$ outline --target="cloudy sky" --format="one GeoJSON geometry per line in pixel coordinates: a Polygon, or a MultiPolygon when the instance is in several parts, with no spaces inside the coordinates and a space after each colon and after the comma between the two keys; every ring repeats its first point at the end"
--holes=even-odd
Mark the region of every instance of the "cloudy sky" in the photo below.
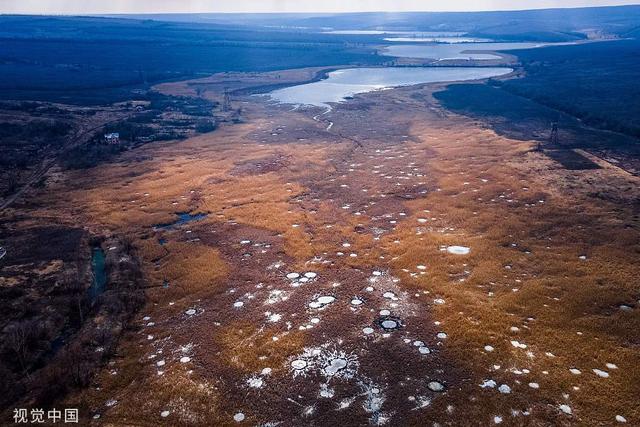
{"type": "Polygon", "coordinates": [[[177,13],[200,12],[346,12],[369,11],[464,11],[487,10],[530,9],[536,8],[639,4],[640,0],[625,1],[607,0],[438,0],[267,0],[0,0],[0,13],[64,14],[127,13],[177,13]]]}

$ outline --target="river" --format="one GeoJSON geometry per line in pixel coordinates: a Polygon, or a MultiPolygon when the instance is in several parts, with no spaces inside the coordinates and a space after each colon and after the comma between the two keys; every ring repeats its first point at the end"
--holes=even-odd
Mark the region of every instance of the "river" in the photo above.
{"type": "Polygon", "coordinates": [[[514,71],[510,68],[502,67],[383,67],[379,68],[350,68],[337,70],[329,73],[327,79],[311,83],[288,87],[273,91],[268,95],[274,100],[281,103],[300,105],[311,105],[323,107],[329,107],[329,103],[341,102],[352,95],[396,87],[427,83],[465,81],[482,79],[504,75],[514,71]]]}

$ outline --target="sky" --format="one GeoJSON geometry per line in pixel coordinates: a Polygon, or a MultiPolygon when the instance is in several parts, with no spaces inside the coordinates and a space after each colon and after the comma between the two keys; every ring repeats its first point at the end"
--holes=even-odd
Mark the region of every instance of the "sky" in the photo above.
{"type": "Polygon", "coordinates": [[[489,0],[311,0],[0,0],[0,13],[39,14],[98,14],[131,13],[190,13],[213,12],[325,12],[329,13],[342,12],[385,11],[465,11],[531,9],[563,7],[603,6],[610,5],[639,4],[640,0],[489,0]]]}

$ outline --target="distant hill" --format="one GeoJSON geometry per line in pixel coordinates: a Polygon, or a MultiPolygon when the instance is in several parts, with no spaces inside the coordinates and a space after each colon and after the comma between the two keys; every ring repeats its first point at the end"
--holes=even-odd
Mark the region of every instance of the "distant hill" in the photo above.
{"type": "Polygon", "coordinates": [[[519,57],[526,73],[524,78],[504,81],[502,88],[512,93],[526,97],[542,104],[567,113],[592,126],[617,131],[640,139],[640,84],[640,40],[620,40],[607,42],[589,43],[570,46],[554,46],[538,49],[518,50],[509,52],[519,57]]]}
{"type": "Polygon", "coordinates": [[[262,28],[255,29],[241,26],[89,17],[0,16],[0,99],[25,100],[43,100],[74,104],[100,104],[125,100],[161,81],[190,78],[228,71],[256,71],[342,64],[377,64],[387,59],[375,54],[375,48],[354,44],[354,36],[345,36],[270,30],[262,28]]]}
{"type": "Polygon", "coordinates": [[[523,78],[503,80],[492,80],[490,84],[454,84],[435,95],[447,108],[487,120],[497,132],[513,138],[528,140],[535,139],[547,141],[552,122],[558,122],[561,130],[561,144],[566,146],[596,149],[601,152],[614,153],[623,157],[632,170],[639,170],[640,148],[640,93],[640,40],[619,40],[613,41],[549,47],[509,52],[518,56],[526,73],[523,78]]]}
{"type": "Polygon", "coordinates": [[[86,104],[107,103],[130,98],[132,93],[141,93],[157,82],[189,78],[227,71],[255,71],[343,64],[380,64],[388,59],[376,54],[376,47],[383,43],[384,34],[353,35],[321,33],[327,28],[364,30],[381,29],[393,31],[455,31],[490,39],[524,41],[569,41],[583,39],[589,34],[612,35],[618,37],[637,37],[640,33],[640,6],[498,12],[452,13],[364,13],[342,14],[192,14],[170,15],[119,15],[115,17],[16,16],[0,15],[0,99],[39,100],[86,104]]]}
{"type": "Polygon", "coordinates": [[[130,18],[180,22],[221,23],[242,25],[297,28],[301,30],[316,30],[324,28],[362,30],[379,29],[401,31],[461,31],[480,36],[490,36],[494,38],[525,40],[551,40],[562,41],[583,38],[586,32],[594,30],[616,36],[621,36],[637,30],[640,26],[640,5],[638,6],[625,6],[485,12],[422,12],[388,13],[308,14],[189,14],[145,15],[123,15],[130,18]]]}

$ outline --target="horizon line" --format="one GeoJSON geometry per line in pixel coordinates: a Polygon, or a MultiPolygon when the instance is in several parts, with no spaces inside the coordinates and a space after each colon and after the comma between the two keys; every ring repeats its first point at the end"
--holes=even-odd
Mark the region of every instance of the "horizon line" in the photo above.
{"type": "Polygon", "coordinates": [[[42,16],[65,17],[83,17],[128,16],[163,15],[203,15],[207,14],[226,15],[337,15],[360,14],[369,13],[374,14],[389,13],[393,14],[432,13],[436,14],[455,13],[520,12],[535,11],[558,10],[587,9],[618,8],[640,7],[640,3],[634,4],[611,5],[555,7],[546,7],[523,9],[489,9],[467,10],[374,10],[352,11],[341,12],[337,11],[297,12],[265,11],[254,12],[248,11],[239,12],[229,11],[165,12],[101,12],[75,13],[32,13],[0,12],[0,16],[42,16]]]}

